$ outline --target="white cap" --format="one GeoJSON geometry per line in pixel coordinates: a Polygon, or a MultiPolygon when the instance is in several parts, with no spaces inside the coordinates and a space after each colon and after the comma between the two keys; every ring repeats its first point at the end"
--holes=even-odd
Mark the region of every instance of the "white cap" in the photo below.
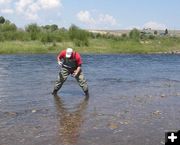
{"type": "Polygon", "coordinates": [[[72,48],[67,48],[66,51],[66,58],[70,58],[72,54],[73,50],[72,48]]]}

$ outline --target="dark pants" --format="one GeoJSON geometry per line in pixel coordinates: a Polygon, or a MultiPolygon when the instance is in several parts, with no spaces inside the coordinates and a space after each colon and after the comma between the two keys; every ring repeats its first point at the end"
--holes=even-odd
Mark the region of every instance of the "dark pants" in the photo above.
{"type": "MultiPolygon", "coordinates": [[[[68,76],[69,74],[70,76],[70,70],[69,70],[66,68],[62,68],[59,74],[58,79],[56,82],[54,89],[56,91],[57,91],[61,88],[63,84],[66,80],[68,76]]],[[[79,85],[82,89],[84,92],[88,91],[88,87],[87,82],[81,70],[78,75],[75,77],[79,85]]]]}

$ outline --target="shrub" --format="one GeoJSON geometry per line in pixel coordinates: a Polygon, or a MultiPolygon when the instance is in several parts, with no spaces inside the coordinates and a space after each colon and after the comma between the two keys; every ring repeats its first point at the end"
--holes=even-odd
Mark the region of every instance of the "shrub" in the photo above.
{"type": "Polygon", "coordinates": [[[70,39],[74,42],[76,46],[88,46],[89,44],[88,39],[89,33],[86,31],[81,29],[74,25],[72,25],[69,29],[69,35],[70,39]]]}
{"type": "Polygon", "coordinates": [[[3,24],[5,21],[5,19],[2,15],[0,18],[0,24],[3,24]]]}
{"type": "Polygon", "coordinates": [[[132,39],[136,41],[139,41],[140,35],[140,31],[138,29],[134,28],[134,29],[130,31],[129,35],[130,39],[132,39]]]}
{"type": "Polygon", "coordinates": [[[0,24],[0,31],[3,32],[9,31],[13,31],[13,32],[17,30],[17,28],[15,24],[8,22],[4,22],[6,23],[0,24]]]}
{"type": "Polygon", "coordinates": [[[37,40],[38,38],[39,33],[41,32],[41,28],[35,23],[31,24],[28,25],[28,27],[27,25],[25,29],[27,33],[28,32],[30,34],[31,40],[37,40]]]}
{"type": "Polygon", "coordinates": [[[0,42],[4,41],[5,39],[2,33],[0,33],[0,42]]]}
{"type": "Polygon", "coordinates": [[[149,39],[155,39],[155,36],[153,35],[149,35],[149,39]]]}

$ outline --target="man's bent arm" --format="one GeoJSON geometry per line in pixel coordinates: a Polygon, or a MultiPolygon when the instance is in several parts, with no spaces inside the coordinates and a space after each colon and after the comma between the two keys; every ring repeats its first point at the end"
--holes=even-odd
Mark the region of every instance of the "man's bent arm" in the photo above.
{"type": "Polygon", "coordinates": [[[75,70],[73,74],[75,78],[80,72],[81,70],[81,66],[82,65],[78,66],[76,70],[75,70]]]}

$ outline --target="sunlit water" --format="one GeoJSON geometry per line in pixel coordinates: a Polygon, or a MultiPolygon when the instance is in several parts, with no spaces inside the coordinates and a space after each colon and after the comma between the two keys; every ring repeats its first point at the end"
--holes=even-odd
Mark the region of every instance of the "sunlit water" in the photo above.
{"type": "Polygon", "coordinates": [[[63,86],[57,97],[54,98],[51,94],[59,69],[56,60],[56,55],[50,54],[46,55],[0,55],[0,145],[69,145],[71,144],[84,145],[155,145],[164,144],[165,131],[168,131],[180,129],[180,73],[180,55],[83,55],[83,71],[88,82],[90,93],[90,99],[86,101],[81,89],[78,85],[74,78],[70,76],[63,86]]]}

